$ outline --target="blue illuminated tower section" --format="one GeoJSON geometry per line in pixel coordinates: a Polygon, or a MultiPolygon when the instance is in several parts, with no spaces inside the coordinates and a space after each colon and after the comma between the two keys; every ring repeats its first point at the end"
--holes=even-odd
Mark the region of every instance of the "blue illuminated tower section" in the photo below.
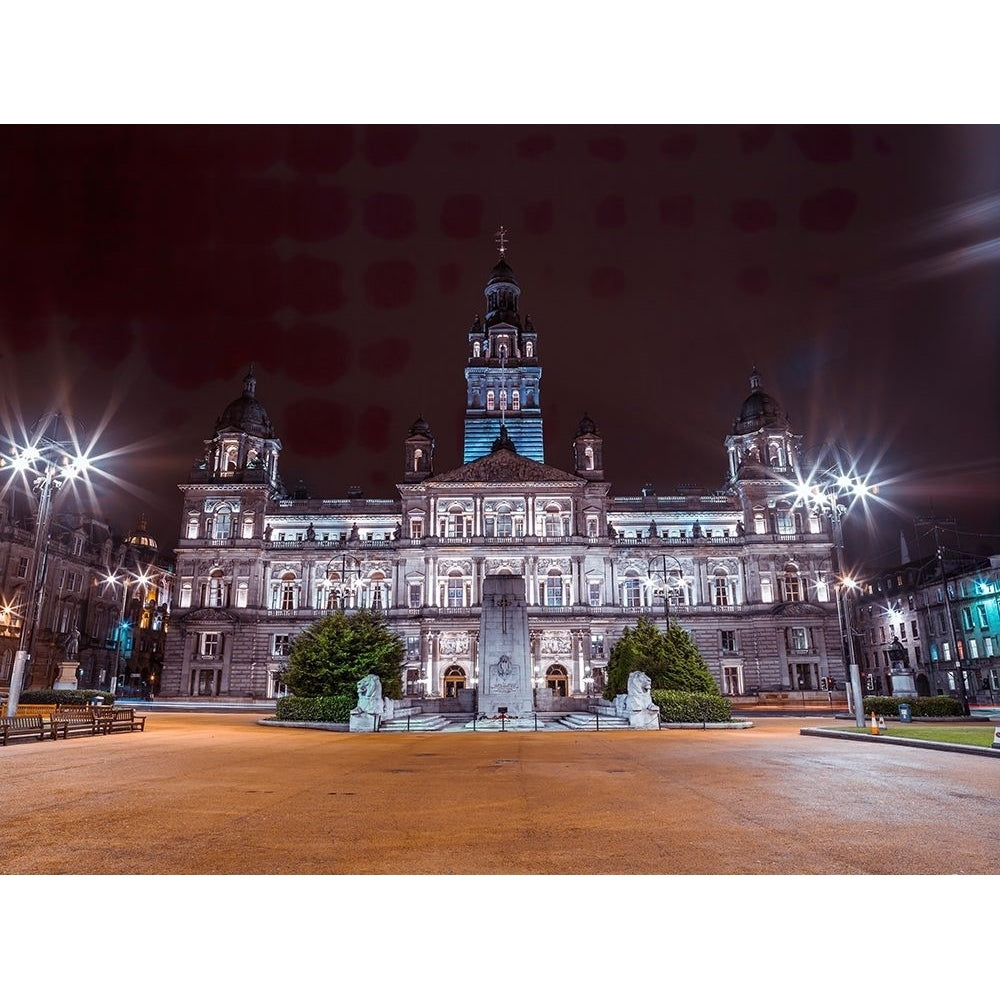
{"type": "Polygon", "coordinates": [[[499,232],[500,259],[490,273],[485,288],[486,312],[484,321],[477,314],[468,335],[469,357],[465,371],[467,390],[463,462],[468,463],[490,453],[503,425],[519,453],[538,462],[544,462],[543,431],[539,392],[541,369],[538,358],[537,336],[528,315],[522,325],[518,309],[520,286],[505,258],[504,231],[499,232]]]}

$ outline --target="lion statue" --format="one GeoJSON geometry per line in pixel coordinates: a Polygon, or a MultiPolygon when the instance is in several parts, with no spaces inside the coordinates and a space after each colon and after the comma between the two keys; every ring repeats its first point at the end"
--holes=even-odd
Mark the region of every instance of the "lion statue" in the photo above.
{"type": "Polygon", "coordinates": [[[381,681],[377,675],[369,674],[357,682],[358,700],[357,711],[373,715],[382,715],[384,710],[381,681]]]}
{"type": "Polygon", "coordinates": [[[644,673],[637,670],[629,674],[627,685],[627,700],[626,707],[629,712],[642,711],[651,708],[655,708],[651,696],[651,679],[644,673]]]}

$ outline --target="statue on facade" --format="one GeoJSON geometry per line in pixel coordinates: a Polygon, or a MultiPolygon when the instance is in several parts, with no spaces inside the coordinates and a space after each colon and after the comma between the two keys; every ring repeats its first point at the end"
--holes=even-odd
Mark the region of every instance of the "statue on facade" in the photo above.
{"type": "Polygon", "coordinates": [[[310,523],[306,530],[306,539],[309,541],[315,541],[316,537],[316,534],[313,523],[310,523]]]}

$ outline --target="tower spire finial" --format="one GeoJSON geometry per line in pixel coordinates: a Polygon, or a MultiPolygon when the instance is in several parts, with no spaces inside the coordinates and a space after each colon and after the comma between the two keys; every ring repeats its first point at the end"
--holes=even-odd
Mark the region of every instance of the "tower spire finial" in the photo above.
{"type": "Polygon", "coordinates": [[[508,245],[507,238],[507,232],[504,226],[501,224],[495,234],[497,245],[501,259],[505,259],[506,250],[508,245]]]}

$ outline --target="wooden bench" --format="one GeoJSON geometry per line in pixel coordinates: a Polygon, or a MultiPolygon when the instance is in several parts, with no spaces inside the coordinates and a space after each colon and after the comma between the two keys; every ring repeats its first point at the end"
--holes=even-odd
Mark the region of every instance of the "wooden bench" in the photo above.
{"type": "Polygon", "coordinates": [[[45,732],[45,722],[41,715],[18,715],[11,717],[0,717],[0,728],[3,734],[2,745],[7,746],[9,737],[36,736],[40,740],[44,740],[45,732]]]}
{"type": "Polygon", "coordinates": [[[113,732],[144,731],[146,715],[137,716],[133,708],[104,708],[98,707],[94,710],[98,732],[105,735],[113,732]]]}
{"type": "Polygon", "coordinates": [[[57,708],[50,718],[50,727],[52,738],[57,739],[60,732],[65,740],[72,733],[81,733],[87,735],[97,735],[97,721],[94,710],[90,706],[76,705],[65,705],[57,708]]]}
{"type": "MultiPolygon", "coordinates": [[[[16,711],[16,716],[30,716],[39,715],[46,719],[50,717],[59,707],[57,704],[25,704],[19,702],[16,711]]],[[[0,715],[6,716],[7,706],[7,702],[0,702],[0,715]]]]}

